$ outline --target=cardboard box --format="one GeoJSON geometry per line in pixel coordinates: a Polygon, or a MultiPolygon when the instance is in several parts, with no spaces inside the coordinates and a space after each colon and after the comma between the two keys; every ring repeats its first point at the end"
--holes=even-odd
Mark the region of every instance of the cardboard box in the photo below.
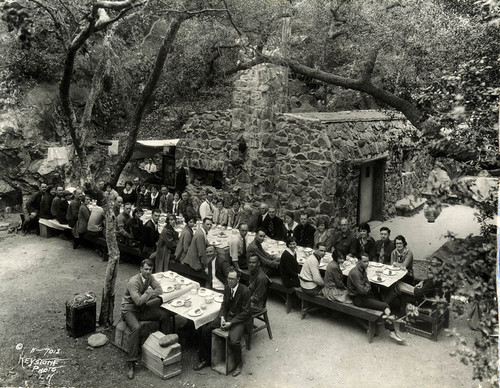
{"type": "Polygon", "coordinates": [[[164,348],[159,345],[159,339],[165,335],[162,332],[156,331],[149,336],[142,348],[142,364],[162,379],[168,379],[178,375],[182,372],[180,363],[181,359],[181,346],[177,343],[164,348]]]}

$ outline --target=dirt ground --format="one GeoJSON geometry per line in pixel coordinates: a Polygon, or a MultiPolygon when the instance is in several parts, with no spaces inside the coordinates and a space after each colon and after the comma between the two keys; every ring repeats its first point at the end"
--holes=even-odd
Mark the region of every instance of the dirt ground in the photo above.
{"type": "MultiPolygon", "coordinates": [[[[130,382],[126,377],[125,353],[110,344],[95,350],[87,346],[88,335],[77,339],[68,336],[65,327],[65,302],[78,293],[94,291],[100,299],[107,264],[93,250],[86,248],[72,249],[71,242],[57,237],[45,239],[33,234],[24,237],[0,232],[0,293],[3,307],[0,311],[0,386],[31,387],[162,387],[166,385],[176,387],[252,387],[256,386],[279,387],[411,387],[468,387],[477,385],[471,379],[471,368],[465,366],[455,357],[449,355],[455,348],[454,339],[441,332],[438,343],[405,332],[406,345],[396,345],[383,329],[370,345],[364,330],[351,318],[338,313],[316,312],[301,321],[297,307],[287,316],[282,300],[271,295],[268,306],[274,339],[270,341],[265,331],[259,332],[255,337],[251,351],[244,351],[244,367],[242,375],[236,377],[220,375],[208,367],[199,372],[191,371],[197,360],[196,345],[183,346],[182,361],[182,374],[167,381],[162,380],[144,367],[139,367],[134,380],[130,382]],[[33,365],[34,359],[47,359],[58,358],[55,373],[43,364],[33,365]]],[[[115,320],[119,318],[118,309],[126,282],[138,269],[138,263],[121,262],[116,285],[115,320]]],[[[458,327],[471,341],[474,334],[467,328],[466,320],[451,317],[451,327],[458,327]]]]}

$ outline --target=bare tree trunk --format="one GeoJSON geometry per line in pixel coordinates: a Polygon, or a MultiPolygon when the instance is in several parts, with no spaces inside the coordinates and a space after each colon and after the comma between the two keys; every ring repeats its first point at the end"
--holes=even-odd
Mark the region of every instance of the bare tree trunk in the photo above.
{"type": "Polygon", "coordinates": [[[107,200],[106,211],[106,238],[108,253],[108,263],[106,271],[105,282],[103,289],[102,296],[101,309],[99,317],[99,323],[101,326],[110,327],[113,323],[113,315],[115,298],[115,294],[114,292],[120,256],[119,248],[116,237],[116,218],[113,209],[113,202],[107,200]]]}

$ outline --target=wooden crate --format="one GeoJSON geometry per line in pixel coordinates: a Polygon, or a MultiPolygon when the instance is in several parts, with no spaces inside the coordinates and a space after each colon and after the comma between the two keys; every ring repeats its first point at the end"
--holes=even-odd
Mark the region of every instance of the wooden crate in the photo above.
{"type": "MultiPolygon", "coordinates": [[[[130,330],[127,325],[125,321],[121,320],[115,327],[114,344],[116,346],[128,354],[128,339],[130,334],[130,330]]],[[[159,329],[159,321],[140,321],[141,324],[145,326],[144,330],[148,330],[148,333],[153,333],[159,329]]]]}
{"type": "MultiPolygon", "coordinates": [[[[219,373],[226,375],[233,371],[237,367],[236,362],[231,347],[229,343],[229,332],[218,328],[212,331],[211,368],[219,373]]],[[[245,347],[244,341],[242,341],[242,351],[245,347]]]]}
{"type": "Polygon", "coordinates": [[[182,372],[180,363],[181,359],[181,346],[177,343],[164,348],[159,345],[159,341],[164,335],[161,331],[156,331],[149,336],[142,348],[142,364],[162,379],[168,379],[178,375],[182,372]]]}

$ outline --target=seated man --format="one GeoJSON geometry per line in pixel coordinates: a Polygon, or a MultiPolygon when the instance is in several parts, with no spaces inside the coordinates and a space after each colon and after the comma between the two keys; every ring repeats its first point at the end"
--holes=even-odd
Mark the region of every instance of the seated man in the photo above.
{"type": "Polygon", "coordinates": [[[274,207],[270,207],[268,211],[268,215],[264,218],[262,222],[262,226],[267,236],[275,240],[285,241],[285,231],[285,227],[283,222],[281,218],[276,215],[276,210],[274,207]]]}
{"type": "Polygon", "coordinates": [[[200,271],[207,267],[206,249],[207,243],[207,234],[210,230],[213,223],[211,219],[205,218],[203,221],[202,227],[197,230],[194,234],[186,255],[182,261],[182,263],[189,265],[193,270],[200,271]]]}
{"type": "Polygon", "coordinates": [[[22,228],[22,234],[25,235],[31,230],[36,228],[38,231],[38,225],[40,209],[40,204],[42,197],[47,190],[48,186],[44,183],[40,184],[40,190],[32,195],[28,201],[26,205],[26,211],[21,217],[23,221],[22,228]]]}
{"type": "Polygon", "coordinates": [[[125,229],[132,235],[133,241],[132,246],[138,247],[142,247],[143,243],[142,236],[143,222],[141,219],[144,213],[142,208],[139,207],[134,209],[132,213],[132,217],[126,225],[125,229]]]}
{"type": "Polygon", "coordinates": [[[351,256],[356,256],[356,239],[354,235],[350,229],[348,220],[346,218],[342,218],[340,222],[340,230],[334,236],[333,241],[333,245],[336,251],[338,251],[345,259],[348,255],[351,256]]]}
{"type": "Polygon", "coordinates": [[[206,271],[209,278],[207,284],[213,289],[219,291],[224,291],[225,286],[227,286],[227,276],[231,267],[229,261],[225,258],[218,256],[216,249],[214,245],[208,245],[206,249],[207,267],[206,271]]]}
{"type": "Polygon", "coordinates": [[[126,225],[127,226],[131,219],[131,215],[130,214],[132,207],[131,203],[125,203],[124,208],[122,213],[120,213],[116,219],[116,234],[117,240],[119,244],[131,245],[133,242],[133,237],[131,233],[126,230],[126,225]]]}
{"type": "Polygon", "coordinates": [[[319,264],[321,260],[324,256],[326,251],[326,247],[319,242],[315,247],[315,252],[307,258],[302,267],[302,269],[299,275],[300,285],[302,291],[309,295],[316,295],[320,293],[324,285],[324,282],[321,276],[319,269],[319,264]]]}
{"type": "Polygon", "coordinates": [[[251,307],[252,313],[260,311],[264,309],[266,303],[268,287],[270,280],[260,267],[260,259],[256,256],[250,256],[249,259],[248,265],[250,272],[250,276],[249,289],[251,293],[251,307]]]}
{"type": "Polygon", "coordinates": [[[307,214],[300,214],[300,220],[299,225],[295,228],[293,234],[298,246],[312,248],[314,245],[314,240],[315,228],[309,223],[307,214]]]}
{"type": "Polygon", "coordinates": [[[241,339],[246,331],[248,332],[252,329],[251,314],[251,294],[249,289],[245,286],[239,283],[240,273],[233,268],[229,272],[227,277],[228,285],[225,287],[223,301],[218,316],[211,322],[202,327],[201,332],[199,353],[200,363],[193,368],[196,371],[211,365],[211,339],[213,330],[220,327],[223,330],[229,331],[229,340],[237,365],[237,366],[232,376],[238,376],[241,372],[242,367],[241,348],[241,339]]]}
{"type": "Polygon", "coordinates": [[[213,203],[213,199],[214,195],[212,191],[211,190],[207,190],[206,192],[206,196],[205,200],[201,203],[199,210],[199,212],[201,219],[208,218],[212,219],[213,221],[213,218],[215,207],[213,203]]]}
{"type": "MultiPolygon", "coordinates": [[[[391,311],[389,305],[381,300],[373,291],[366,272],[369,264],[369,258],[366,254],[362,254],[361,259],[355,267],[351,269],[348,276],[347,285],[348,293],[352,300],[354,305],[359,307],[363,307],[375,310],[384,311],[385,315],[390,315],[391,311]]],[[[388,327],[390,333],[390,337],[399,343],[404,342],[403,338],[401,338],[396,330],[398,326],[389,322],[388,327]]]]}
{"type": "Polygon", "coordinates": [[[443,267],[443,260],[434,256],[430,261],[427,270],[427,279],[420,281],[414,286],[405,282],[399,281],[390,288],[385,299],[386,303],[392,306],[397,299],[399,298],[400,306],[404,308],[408,302],[415,302],[419,304],[423,303],[427,298],[434,298],[442,296],[442,282],[440,278],[443,267]]]}
{"type": "Polygon", "coordinates": [[[139,274],[134,275],[128,282],[121,305],[122,317],[131,331],[128,340],[128,353],[129,353],[127,378],[133,379],[135,362],[140,360],[140,353],[142,345],[147,338],[148,334],[144,330],[139,321],[159,321],[160,325],[160,330],[165,334],[170,334],[170,324],[168,312],[160,307],[163,302],[161,298],[163,291],[161,286],[152,274],[153,266],[153,261],[146,259],[142,261],[139,274]]]}
{"type": "Polygon", "coordinates": [[[391,254],[395,247],[394,243],[390,240],[390,236],[391,230],[386,227],[381,227],[379,232],[380,234],[380,239],[375,242],[373,250],[373,259],[381,263],[390,264],[391,260],[391,254]]]}
{"type": "Polygon", "coordinates": [[[87,235],[94,238],[102,236],[103,234],[105,218],[105,214],[103,209],[100,205],[102,203],[98,203],[98,205],[92,207],[88,221],[87,228],[87,235]]]}
{"type": "Polygon", "coordinates": [[[262,244],[266,236],[265,232],[262,228],[258,228],[256,235],[254,239],[249,245],[247,249],[247,258],[252,256],[256,256],[260,259],[262,268],[265,273],[269,275],[277,270],[279,266],[279,258],[270,254],[264,250],[262,244]]]}

